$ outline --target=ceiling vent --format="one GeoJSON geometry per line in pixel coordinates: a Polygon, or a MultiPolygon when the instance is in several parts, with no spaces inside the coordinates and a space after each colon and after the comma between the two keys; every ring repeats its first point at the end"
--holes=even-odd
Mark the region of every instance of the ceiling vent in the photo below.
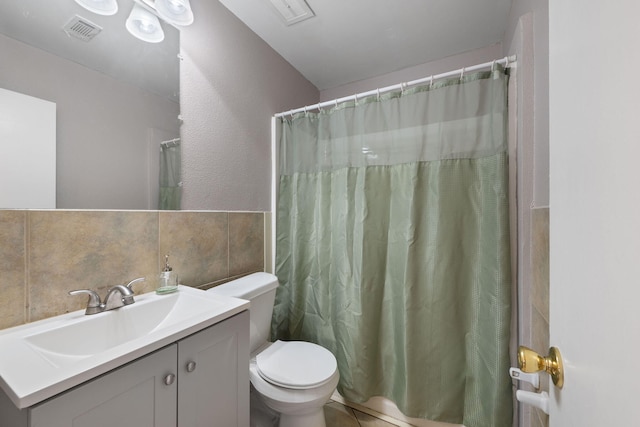
{"type": "Polygon", "coordinates": [[[314,13],[308,5],[305,0],[270,0],[272,4],[283,19],[286,25],[292,25],[310,18],[315,17],[314,13]]]}
{"type": "Polygon", "coordinates": [[[87,42],[91,40],[98,34],[102,31],[101,27],[85,18],[75,15],[64,25],[63,29],[67,35],[77,38],[83,41],[87,42]]]}

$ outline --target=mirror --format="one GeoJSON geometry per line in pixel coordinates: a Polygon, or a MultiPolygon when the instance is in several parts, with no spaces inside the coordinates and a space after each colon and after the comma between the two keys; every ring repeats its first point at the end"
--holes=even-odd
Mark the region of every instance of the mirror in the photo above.
{"type": "Polygon", "coordinates": [[[92,13],[71,0],[13,0],[0,2],[0,51],[4,54],[0,66],[0,88],[56,103],[56,207],[67,209],[157,209],[159,188],[158,181],[160,142],[179,138],[179,30],[163,21],[164,40],[159,43],[147,43],[132,36],[125,28],[125,22],[133,7],[133,0],[118,0],[119,9],[115,15],[105,16],[92,13]],[[88,41],[81,39],[98,30],[98,34],[88,41]],[[70,23],[78,15],[80,22],[70,23]]]}

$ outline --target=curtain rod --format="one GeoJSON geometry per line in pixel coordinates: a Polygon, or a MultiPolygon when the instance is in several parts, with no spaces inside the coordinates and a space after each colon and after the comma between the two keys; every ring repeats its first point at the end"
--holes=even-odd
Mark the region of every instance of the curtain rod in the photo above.
{"type": "Polygon", "coordinates": [[[176,138],[169,140],[162,141],[161,144],[168,144],[178,142],[180,142],[180,137],[179,137],[177,138],[176,138]]]}
{"type": "Polygon", "coordinates": [[[177,147],[179,144],[181,140],[182,139],[178,137],[170,140],[162,141],[160,144],[160,150],[162,150],[164,148],[170,148],[177,147]]]}
{"type": "Polygon", "coordinates": [[[504,58],[451,71],[411,81],[393,85],[364,92],[353,95],[319,103],[275,114],[276,118],[316,109],[349,101],[368,96],[375,95],[395,90],[403,90],[408,87],[434,81],[440,79],[460,75],[461,77],[466,73],[476,71],[487,68],[492,67],[496,64],[505,65],[506,68],[515,64],[516,60],[516,55],[503,57],[504,58]]]}

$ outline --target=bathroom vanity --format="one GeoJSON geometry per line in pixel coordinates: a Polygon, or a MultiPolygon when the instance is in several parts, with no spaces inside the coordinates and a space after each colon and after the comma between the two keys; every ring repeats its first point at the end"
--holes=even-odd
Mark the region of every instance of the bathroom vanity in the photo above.
{"type": "Polygon", "coordinates": [[[143,295],[139,297],[138,310],[126,310],[129,306],[114,311],[111,319],[106,319],[110,313],[100,313],[103,319],[72,313],[0,332],[0,386],[0,425],[14,427],[91,427],[112,426],[149,427],[210,425],[225,427],[249,427],[249,321],[248,302],[240,299],[217,297],[198,290],[181,288],[174,296],[143,295]],[[151,318],[154,311],[160,313],[150,324],[153,328],[148,331],[126,335],[123,342],[114,341],[104,348],[87,338],[84,342],[88,348],[100,348],[97,352],[88,356],[77,354],[83,346],[83,336],[77,336],[73,344],[63,343],[67,335],[74,334],[83,328],[95,329],[98,336],[105,333],[105,324],[113,332],[124,324],[131,326],[144,315],[151,318]],[[22,362],[3,354],[11,351],[7,344],[13,344],[14,354],[22,356],[22,362]],[[62,349],[53,348],[59,340],[63,340],[62,349]],[[6,363],[19,363],[13,368],[6,363]],[[37,380],[40,375],[48,378],[37,380]]]}

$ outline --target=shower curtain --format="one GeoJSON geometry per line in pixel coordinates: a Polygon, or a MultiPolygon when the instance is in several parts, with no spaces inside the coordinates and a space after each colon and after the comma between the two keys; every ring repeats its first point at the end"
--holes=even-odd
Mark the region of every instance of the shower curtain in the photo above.
{"type": "Polygon", "coordinates": [[[274,338],[306,340],[324,345],[336,356],[341,377],[338,390],[348,401],[363,402],[374,396],[383,396],[395,402],[405,415],[478,427],[511,426],[512,418],[511,382],[509,376],[510,276],[507,134],[507,73],[498,65],[494,69],[417,88],[359,99],[319,113],[302,113],[280,121],[279,162],[280,171],[276,226],[276,273],[280,281],[271,331],[274,338]]]}
{"type": "Polygon", "coordinates": [[[160,143],[160,161],[159,186],[160,192],[158,206],[158,210],[179,210],[181,207],[181,191],[182,187],[181,176],[181,144],[179,139],[168,141],[160,143]]]}

